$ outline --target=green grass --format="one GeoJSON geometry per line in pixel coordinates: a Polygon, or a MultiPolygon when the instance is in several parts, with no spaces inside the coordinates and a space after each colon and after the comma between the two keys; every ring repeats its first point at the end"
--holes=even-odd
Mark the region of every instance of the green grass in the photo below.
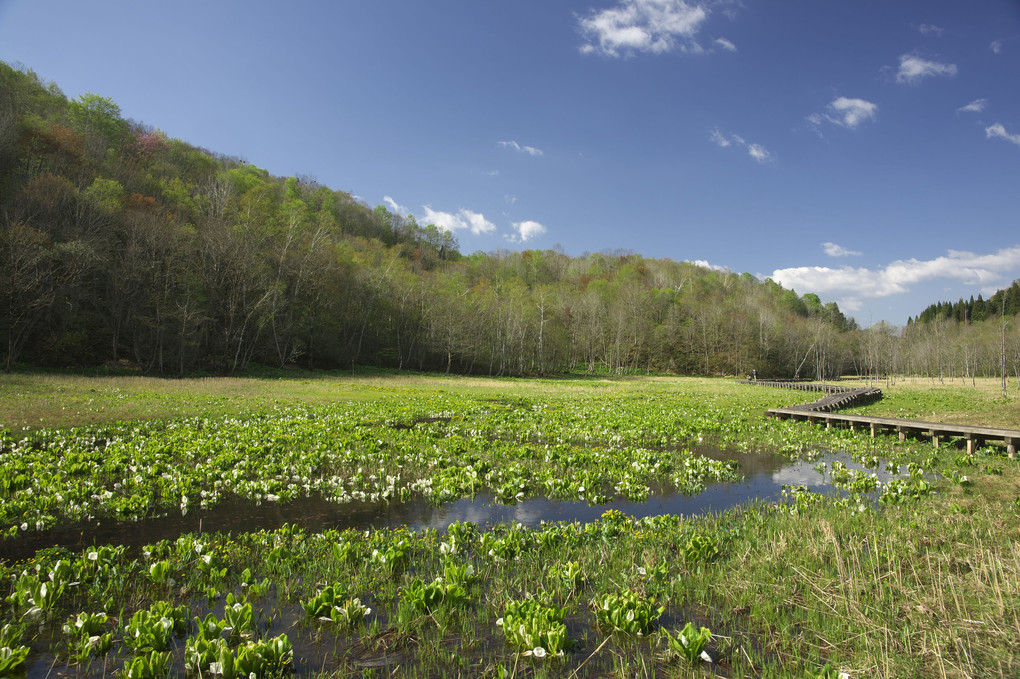
{"type": "MultiPolygon", "coordinates": [[[[120,421],[163,420],[194,416],[218,416],[262,412],[282,404],[315,404],[343,400],[374,399],[382,392],[372,385],[382,386],[383,380],[368,378],[343,378],[327,373],[314,373],[285,378],[237,378],[215,377],[174,379],[134,376],[105,376],[95,377],[42,374],[15,373],[0,375],[0,424],[11,429],[51,427],[63,428],[120,421]]],[[[394,378],[387,383],[395,388],[409,378],[394,378]]]]}
{"type": "Polygon", "coordinates": [[[206,377],[177,379],[137,376],[96,376],[26,373],[0,373],[0,425],[12,429],[53,427],[62,428],[122,421],[162,420],[196,416],[209,417],[263,413],[280,406],[325,404],[340,401],[371,401],[407,393],[447,393],[489,397],[595,393],[668,392],[680,384],[717,384],[730,391],[733,386],[727,382],[702,379],[569,376],[551,379],[530,379],[458,377],[364,369],[353,376],[348,372],[267,371],[264,377],[206,377]]]}
{"type": "MultiPolygon", "coordinates": [[[[601,394],[666,394],[693,387],[718,395],[735,394],[747,390],[731,381],[711,378],[576,376],[545,379],[458,377],[365,369],[352,376],[350,372],[267,371],[260,377],[208,377],[173,379],[137,376],[96,376],[26,373],[0,374],[0,425],[12,429],[53,427],[62,428],[121,421],[162,420],[196,416],[213,417],[267,412],[280,406],[325,404],[340,401],[372,401],[409,393],[442,393],[479,397],[542,397],[601,394]]],[[[989,378],[945,381],[917,378],[874,382],[883,392],[883,400],[848,412],[873,415],[1015,429],[1020,427],[1020,392],[1012,381],[1003,399],[999,380],[989,378]]],[[[809,392],[774,390],[773,406],[790,405],[810,400],[809,392]]],[[[859,382],[845,381],[840,384],[853,385],[859,382]]]]}
{"type": "MultiPolygon", "coordinates": [[[[1000,380],[989,378],[947,380],[943,381],[919,378],[907,378],[894,381],[875,381],[874,385],[882,390],[883,398],[875,403],[847,411],[858,414],[1020,430],[1020,391],[1015,380],[1010,380],[1007,385],[1007,396],[1003,397],[1000,380]]],[[[856,382],[841,382],[840,384],[852,385],[856,382]]]]}

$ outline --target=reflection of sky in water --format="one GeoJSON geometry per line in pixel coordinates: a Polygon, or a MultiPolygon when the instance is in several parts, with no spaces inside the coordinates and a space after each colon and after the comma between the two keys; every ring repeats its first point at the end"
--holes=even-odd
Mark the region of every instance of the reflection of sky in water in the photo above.
{"type": "Polygon", "coordinates": [[[885,482],[892,478],[883,465],[878,469],[867,469],[855,463],[844,453],[830,454],[813,461],[789,462],[775,456],[731,453],[704,448],[697,452],[714,458],[736,460],[745,479],[737,483],[712,483],[699,495],[665,494],[654,495],[644,502],[617,501],[602,505],[592,505],[582,501],[558,501],[541,497],[528,499],[511,506],[497,504],[492,494],[487,491],[437,507],[420,498],[404,503],[334,503],[317,496],[298,499],[286,504],[268,503],[258,505],[236,498],[224,502],[212,509],[194,511],[185,516],[177,515],[133,522],[105,522],[73,526],[59,530],[25,533],[15,541],[4,545],[5,557],[12,560],[26,559],[41,547],[60,545],[76,551],[94,544],[120,544],[137,547],[164,539],[172,540],[182,534],[216,531],[235,533],[277,529],[285,523],[296,524],[310,531],[380,528],[406,526],[412,529],[433,529],[444,531],[454,521],[469,522],[482,526],[513,521],[534,527],[545,521],[594,521],[610,508],[638,518],[666,514],[689,516],[722,511],[753,501],[773,502],[780,499],[783,485],[803,485],[816,492],[831,490],[827,473],[834,461],[842,462],[847,468],[878,475],[880,481],[885,482]],[[826,463],[825,476],[815,469],[822,460],[826,463]]]}
{"type": "Polygon", "coordinates": [[[773,502],[781,499],[783,485],[803,485],[817,493],[832,489],[828,473],[834,461],[841,462],[846,468],[869,474],[877,474],[879,481],[886,482],[894,476],[884,470],[884,464],[878,469],[869,469],[852,461],[848,454],[836,452],[812,461],[789,462],[772,456],[732,454],[718,457],[737,460],[745,477],[740,483],[713,483],[695,497],[679,494],[651,496],[646,502],[617,501],[603,505],[593,505],[578,501],[557,501],[544,498],[530,498],[512,506],[498,505],[490,493],[481,493],[474,499],[462,499],[440,507],[420,525],[443,530],[453,521],[470,522],[483,525],[514,521],[530,526],[537,526],[543,521],[594,521],[610,508],[638,518],[666,514],[691,516],[711,512],[719,512],[753,501],[773,502]],[[823,475],[816,468],[820,462],[826,463],[823,475]]]}
{"type": "Polygon", "coordinates": [[[822,491],[831,486],[829,472],[834,462],[840,462],[849,470],[853,470],[870,476],[874,474],[880,482],[886,483],[899,474],[887,472],[884,461],[878,468],[868,468],[853,461],[849,454],[841,453],[827,455],[819,461],[811,462],[803,461],[789,464],[776,471],[771,477],[780,484],[793,485],[797,484],[806,486],[813,491],[822,491]],[[818,472],[815,467],[823,460],[826,464],[824,475],[818,472]]]}
{"type": "Polygon", "coordinates": [[[826,485],[825,479],[819,472],[815,470],[814,465],[805,465],[802,464],[782,469],[773,474],[771,478],[776,483],[783,485],[805,485],[812,489],[826,485]]]}

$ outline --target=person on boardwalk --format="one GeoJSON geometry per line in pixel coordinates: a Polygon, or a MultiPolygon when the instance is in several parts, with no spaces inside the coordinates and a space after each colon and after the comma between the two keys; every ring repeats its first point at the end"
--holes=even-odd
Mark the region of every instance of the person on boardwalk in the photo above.
{"type": "Polygon", "coordinates": [[[756,369],[753,369],[752,372],[752,380],[755,381],[757,380],[757,373],[756,369]]]}

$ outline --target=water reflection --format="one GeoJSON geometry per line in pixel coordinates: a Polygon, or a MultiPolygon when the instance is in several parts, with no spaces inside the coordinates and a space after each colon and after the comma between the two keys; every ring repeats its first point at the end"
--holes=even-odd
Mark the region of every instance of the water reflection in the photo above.
{"type": "Polygon", "coordinates": [[[744,481],[711,483],[699,495],[687,496],[668,489],[654,489],[657,493],[642,503],[620,500],[601,505],[536,497],[508,506],[497,503],[489,491],[437,507],[420,498],[407,502],[336,504],[316,495],[282,504],[269,502],[260,505],[238,498],[223,501],[214,508],[132,522],[105,521],[80,524],[69,528],[27,533],[3,546],[3,556],[12,562],[27,559],[42,547],[61,546],[76,552],[93,545],[120,544],[133,548],[189,533],[218,532],[238,533],[277,529],[287,522],[311,531],[381,528],[406,526],[412,529],[433,528],[443,532],[453,521],[469,521],[481,526],[514,521],[533,527],[544,521],[594,521],[610,508],[638,518],[666,514],[689,516],[722,511],[753,501],[773,502],[780,499],[783,485],[803,485],[815,492],[833,491],[829,477],[815,469],[819,461],[826,462],[826,472],[836,460],[848,468],[874,473],[884,482],[895,476],[884,469],[867,470],[852,461],[846,453],[828,454],[818,460],[792,462],[773,455],[726,453],[713,449],[703,449],[696,452],[718,459],[735,460],[740,466],[744,481]]]}
{"type": "Polygon", "coordinates": [[[442,506],[420,522],[417,526],[443,530],[454,521],[470,521],[480,525],[516,521],[530,527],[538,526],[541,521],[571,521],[592,522],[610,508],[638,518],[668,514],[690,516],[722,511],[754,501],[775,502],[781,498],[783,485],[802,485],[814,492],[834,492],[828,472],[834,462],[839,462],[851,469],[877,475],[879,481],[885,483],[900,474],[880,469],[867,469],[853,461],[847,453],[836,453],[823,456],[817,460],[791,462],[775,456],[746,454],[719,454],[712,457],[737,461],[745,478],[742,482],[723,482],[710,484],[698,495],[689,496],[673,492],[654,496],[643,502],[619,500],[603,505],[592,505],[582,501],[561,501],[538,497],[525,500],[513,506],[497,505],[490,495],[480,495],[473,500],[464,499],[442,506]],[[826,463],[824,473],[817,468],[820,462],[826,463]]]}

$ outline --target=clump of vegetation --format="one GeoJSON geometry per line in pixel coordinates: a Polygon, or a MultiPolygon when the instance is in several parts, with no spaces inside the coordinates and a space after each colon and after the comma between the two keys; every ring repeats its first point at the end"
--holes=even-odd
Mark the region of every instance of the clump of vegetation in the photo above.
{"type": "Polygon", "coordinates": [[[689,621],[684,628],[677,632],[675,636],[671,634],[665,629],[661,629],[661,633],[667,644],[669,651],[689,663],[694,664],[703,661],[711,662],[711,658],[704,649],[711,640],[711,631],[705,627],[697,628],[689,621]]]}
{"type": "Polygon", "coordinates": [[[520,601],[508,601],[503,616],[495,622],[502,628],[508,643],[519,650],[531,652],[535,657],[562,656],[573,644],[563,620],[567,609],[543,603],[536,599],[525,599],[520,601]]]}
{"type": "Polygon", "coordinates": [[[609,594],[591,600],[591,607],[598,623],[603,629],[638,636],[642,636],[650,632],[659,618],[665,611],[665,606],[657,606],[653,598],[642,596],[632,591],[627,591],[617,594],[609,594]]]}

